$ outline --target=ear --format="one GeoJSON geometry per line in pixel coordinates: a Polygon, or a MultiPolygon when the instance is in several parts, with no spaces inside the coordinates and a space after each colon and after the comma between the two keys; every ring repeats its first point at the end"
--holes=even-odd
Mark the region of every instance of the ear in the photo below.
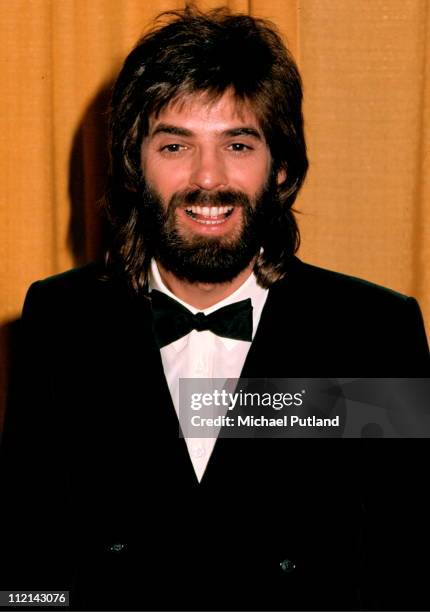
{"type": "Polygon", "coordinates": [[[281,168],[277,173],[277,185],[279,185],[285,181],[287,177],[287,174],[284,168],[281,168]]]}

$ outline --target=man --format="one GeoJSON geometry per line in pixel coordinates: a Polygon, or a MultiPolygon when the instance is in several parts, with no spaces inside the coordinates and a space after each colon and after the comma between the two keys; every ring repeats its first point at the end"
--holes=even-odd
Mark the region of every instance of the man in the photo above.
{"type": "Polygon", "coordinates": [[[291,208],[306,174],[307,164],[301,109],[301,81],[295,64],[271,24],[221,9],[205,14],[190,8],[171,15],[168,23],[145,36],[127,58],[113,90],[111,114],[111,172],[106,204],[113,232],[106,260],[33,284],[24,305],[20,388],[12,399],[7,418],[3,455],[8,505],[7,569],[1,588],[70,590],[72,609],[245,610],[427,608],[430,603],[424,579],[429,570],[424,472],[427,444],[423,439],[388,445],[374,440],[230,439],[181,439],[178,435],[178,378],[266,378],[351,376],[426,377],[429,371],[428,349],[417,301],[365,282],[304,264],[294,256],[300,240],[291,208]]]}

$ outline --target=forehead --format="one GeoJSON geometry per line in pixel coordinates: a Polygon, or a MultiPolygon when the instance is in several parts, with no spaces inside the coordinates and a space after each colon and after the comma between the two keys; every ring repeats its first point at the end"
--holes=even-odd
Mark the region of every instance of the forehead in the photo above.
{"type": "Polygon", "coordinates": [[[239,99],[228,91],[216,98],[211,98],[206,92],[192,94],[173,100],[155,116],[151,116],[149,122],[149,133],[153,131],[159,123],[171,123],[195,131],[207,131],[222,132],[230,128],[244,126],[252,127],[262,133],[261,125],[249,101],[239,99]]]}

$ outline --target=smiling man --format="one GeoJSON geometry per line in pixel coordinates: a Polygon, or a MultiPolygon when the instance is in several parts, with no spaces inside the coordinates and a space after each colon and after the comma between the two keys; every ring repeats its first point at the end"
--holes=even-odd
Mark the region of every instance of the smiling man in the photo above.
{"type": "Polygon", "coordinates": [[[271,155],[259,122],[248,103],[236,101],[233,90],[228,90],[214,102],[204,94],[195,94],[184,100],[179,108],[173,103],[150,122],[149,134],[142,143],[142,171],[148,186],[147,193],[154,201],[149,205],[163,217],[164,212],[167,216],[166,222],[162,220],[155,254],[164,278],[178,296],[202,308],[210,306],[235,290],[251,274],[259,246],[258,218],[264,210],[264,198],[274,193],[270,183],[271,155]],[[203,297],[196,283],[207,283],[203,297]]]}
{"type": "Polygon", "coordinates": [[[205,13],[187,7],[147,34],[127,57],[112,93],[110,135],[111,169],[105,203],[112,231],[105,259],[33,284],[28,293],[23,312],[22,354],[17,389],[10,401],[2,450],[3,490],[8,491],[1,589],[69,589],[72,609],[191,610],[428,609],[427,577],[428,507],[423,483],[427,454],[425,440],[404,440],[402,449],[375,440],[277,439],[180,438],[178,434],[179,378],[396,377],[429,376],[429,354],[418,302],[378,286],[303,263],[295,255],[300,240],[292,208],[308,166],[303,130],[301,82],[297,67],[272,24],[223,9],[205,13]]]}
{"type": "Polygon", "coordinates": [[[201,309],[211,306],[237,289],[252,273],[261,240],[258,229],[264,210],[265,199],[269,199],[275,191],[271,182],[271,154],[258,120],[248,103],[236,101],[233,90],[226,90],[220,98],[214,101],[203,93],[191,95],[179,106],[173,102],[155,118],[150,121],[149,133],[142,141],[142,172],[147,185],[146,192],[151,212],[159,219],[155,256],[162,276],[175,295],[201,309]],[[201,283],[207,285],[202,292],[201,283]]]}

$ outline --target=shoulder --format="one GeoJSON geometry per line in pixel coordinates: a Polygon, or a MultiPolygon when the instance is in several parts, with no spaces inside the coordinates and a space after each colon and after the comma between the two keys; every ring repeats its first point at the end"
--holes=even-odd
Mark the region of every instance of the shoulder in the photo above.
{"type": "Polygon", "coordinates": [[[305,263],[294,257],[287,274],[282,280],[272,286],[272,302],[275,310],[289,311],[293,317],[307,321],[309,326],[328,326],[346,331],[355,330],[357,334],[372,335],[377,336],[384,332],[396,336],[400,333],[407,335],[412,328],[425,338],[424,324],[418,303],[414,298],[365,280],[305,263]]]}
{"type": "Polygon", "coordinates": [[[283,280],[274,285],[274,289],[280,294],[293,291],[298,293],[301,299],[316,300],[320,307],[327,306],[340,308],[341,306],[362,307],[367,305],[373,308],[396,307],[402,308],[410,301],[415,301],[413,298],[388,288],[363,279],[302,262],[299,258],[294,258],[287,275],[283,280]]]}
{"type": "Polygon", "coordinates": [[[105,270],[104,265],[100,262],[92,262],[80,267],[75,268],[48,277],[35,282],[30,286],[30,290],[37,292],[47,293],[52,292],[60,292],[66,290],[78,290],[104,281],[105,275],[105,270]]]}
{"type": "Polygon", "coordinates": [[[129,297],[129,290],[125,282],[114,279],[108,274],[105,265],[101,262],[92,262],[80,267],[71,269],[34,282],[28,289],[23,308],[23,317],[27,318],[40,315],[44,317],[51,316],[62,313],[72,312],[76,315],[80,312],[84,312],[100,306],[100,302],[111,302],[124,296],[129,297]]]}
{"type": "Polygon", "coordinates": [[[341,355],[350,362],[352,355],[364,363],[374,365],[369,371],[380,371],[377,363],[386,364],[386,372],[401,372],[402,377],[408,371],[428,373],[430,367],[428,348],[422,315],[418,303],[414,298],[365,280],[304,263],[295,257],[285,277],[273,285],[269,292],[271,320],[280,322],[277,329],[285,328],[287,334],[298,334],[310,353],[318,352],[318,346],[324,354],[334,350],[337,357],[341,355]],[[409,362],[414,365],[408,370],[409,362]]]}
{"type": "Polygon", "coordinates": [[[293,274],[301,275],[304,282],[311,288],[311,286],[328,288],[334,291],[345,293],[351,292],[355,295],[360,294],[371,296],[397,300],[404,300],[408,297],[401,293],[391,289],[364,279],[320,267],[303,262],[297,259],[294,265],[293,274]]]}

